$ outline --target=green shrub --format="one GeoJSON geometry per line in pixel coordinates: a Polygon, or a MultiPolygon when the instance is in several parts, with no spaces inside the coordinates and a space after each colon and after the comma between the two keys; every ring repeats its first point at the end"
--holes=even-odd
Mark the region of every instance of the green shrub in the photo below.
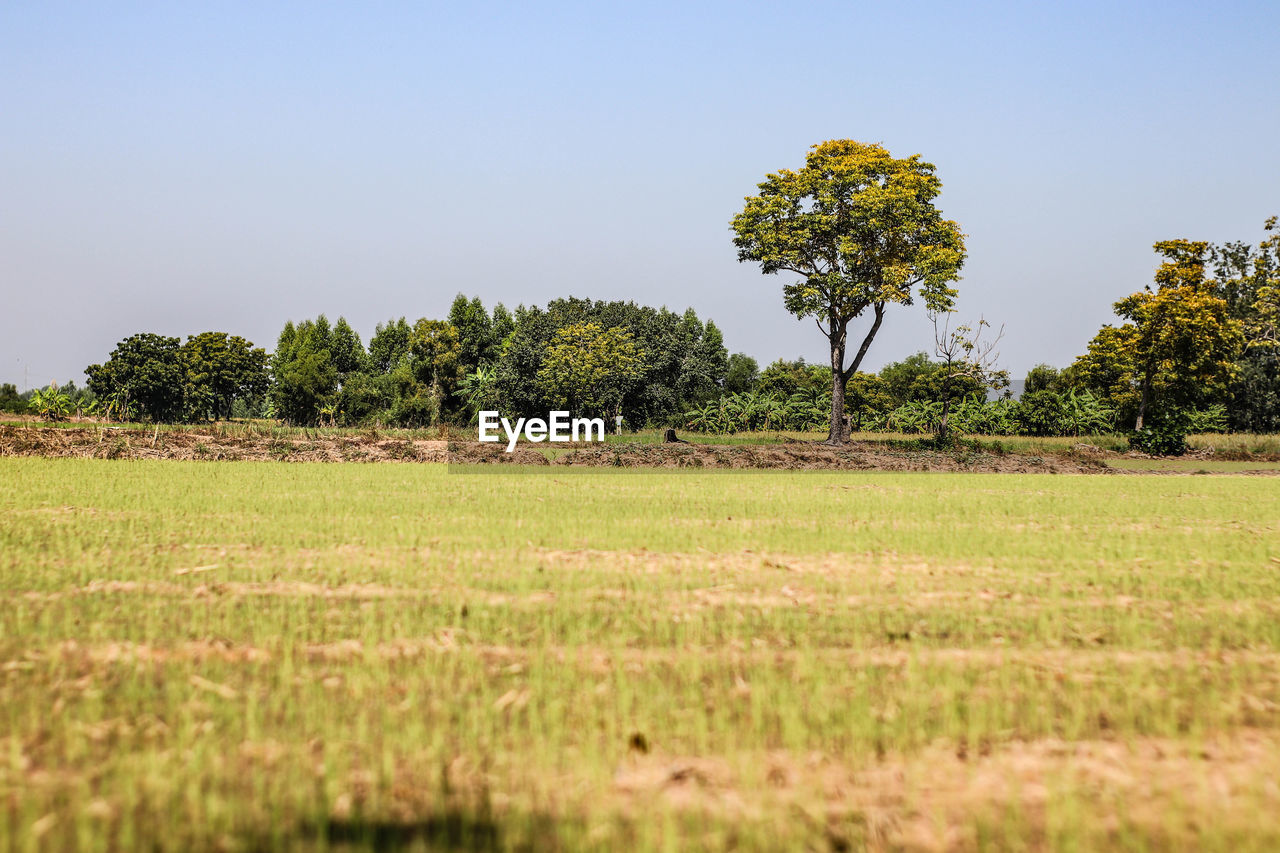
{"type": "Polygon", "coordinates": [[[1129,448],[1155,456],[1182,456],[1187,450],[1185,424],[1180,420],[1176,419],[1147,426],[1129,435],[1129,448]]]}

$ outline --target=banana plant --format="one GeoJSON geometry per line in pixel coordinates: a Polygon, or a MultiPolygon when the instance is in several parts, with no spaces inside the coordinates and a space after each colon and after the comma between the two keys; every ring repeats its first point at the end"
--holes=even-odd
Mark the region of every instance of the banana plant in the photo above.
{"type": "Polygon", "coordinates": [[[135,416],[135,410],[129,399],[128,390],[122,389],[101,404],[101,413],[109,421],[123,422],[133,420],[135,416]]]}
{"type": "Polygon", "coordinates": [[[47,389],[38,389],[34,391],[28,403],[29,409],[44,419],[51,421],[63,421],[69,417],[71,409],[71,402],[68,395],[58,390],[56,386],[51,386],[47,389]]]}
{"type": "Polygon", "coordinates": [[[691,429],[702,432],[706,432],[711,431],[715,408],[713,404],[708,404],[701,408],[691,410],[685,413],[685,427],[691,429]]]}
{"type": "Polygon", "coordinates": [[[890,413],[888,420],[888,427],[896,432],[911,433],[934,432],[941,417],[943,405],[941,401],[913,401],[898,407],[890,413]]]}
{"type": "Polygon", "coordinates": [[[1064,432],[1076,436],[1087,434],[1095,434],[1110,431],[1114,426],[1115,412],[1101,400],[1087,390],[1079,392],[1071,388],[1063,398],[1063,419],[1062,428],[1064,432]]]}

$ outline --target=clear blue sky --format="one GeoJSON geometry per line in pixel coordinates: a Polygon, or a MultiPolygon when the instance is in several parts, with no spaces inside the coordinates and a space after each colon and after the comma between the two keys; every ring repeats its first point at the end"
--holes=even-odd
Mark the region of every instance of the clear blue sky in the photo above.
{"type": "MultiPolygon", "coordinates": [[[[737,263],[726,224],[767,171],[800,165],[809,145],[833,137],[883,142],[897,155],[920,153],[935,164],[945,187],[939,206],[968,233],[969,260],[961,284],[960,314],[1007,324],[1001,362],[1018,376],[1035,363],[1069,364],[1121,296],[1150,281],[1157,238],[1260,239],[1265,216],[1280,212],[1280,3],[743,3],[278,3],[7,3],[0,6],[0,382],[82,381],[81,370],[137,330],[183,336],[209,329],[235,332],[271,349],[285,319],[345,315],[366,340],[377,322],[395,316],[442,316],[457,291],[514,306],[569,294],[693,308],[721,324],[728,346],[767,362],[778,357],[826,358],[820,333],[783,310],[780,278],[737,263]]],[[[892,311],[868,359],[872,368],[929,346],[932,332],[919,307],[892,311]]]]}

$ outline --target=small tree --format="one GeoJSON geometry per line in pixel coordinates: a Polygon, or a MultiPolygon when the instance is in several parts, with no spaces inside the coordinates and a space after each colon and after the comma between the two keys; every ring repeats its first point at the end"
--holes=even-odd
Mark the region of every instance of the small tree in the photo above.
{"type": "Polygon", "coordinates": [[[755,359],[743,353],[734,353],[728,357],[724,389],[728,393],[738,393],[754,390],[759,377],[759,367],[755,359]]]}
{"type": "Polygon", "coordinates": [[[26,404],[17,390],[16,385],[9,383],[0,384],[0,412],[9,412],[16,413],[21,411],[26,408],[26,404]]]}
{"type": "Polygon", "coordinates": [[[462,377],[462,367],[460,363],[462,348],[457,328],[447,321],[424,319],[414,323],[410,339],[413,372],[417,379],[426,386],[440,416],[444,416],[447,403],[453,395],[462,377]]]}
{"type": "Polygon", "coordinates": [[[938,436],[945,441],[949,436],[949,417],[953,402],[960,394],[961,389],[1006,387],[1008,383],[1007,372],[995,369],[999,354],[995,349],[1004,334],[1003,325],[994,336],[983,340],[984,331],[990,328],[990,324],[980,317],[976,327],[961,325],[954,329],[950,329],[950,311],[939,324],[939,314],[931,315],[935,333],[935,353],[939,360],[937,375],[940,400],[942,406],[938,426],[938,436]]]}
{"type": "Polygon", "coordinates": [[[911,305],[917,290],[930,312],[949,310],[956,292],[948,285],[957,279],[965,257],[963,236],[957,223],[943,219],[933,203],[942,188],[932,166],[916,155],[899,160],[880,145],[838,140],[814,145],[800,171],[783,170],[769,175],[731,223],[739,261],[758,262],[763,273],[790,272],[800,278],[783,288],[786,308],[799,318],[812,317],[830,344],[831,395],[828,444],[843,444],[848,438],[844,414],[847,381],[855,374],[881,326],[888,305],[911,305]],[[845,365],[850,322],[869,313],[872,321],[850,362],[845,365]]]}
{"type": "Polygon", "coordinates": [[[629,330],[620,327],[604,328],[597,322],[566,326],[555,333],[547,349],[537,376],[537,384],[552,404],[566,409],[575,415],[615,415],[620,413],[623,398],[643,373],[642,363],[643,355],[629,330]]]}
{"type": "Polygon", "coordinates": [[[1023,390],[1024,394],[1042,391],[1063,391],[1063,381],[1062,371],[1050,365],[1041,363],[1030,369],[1025,377],[1023,390]]]}

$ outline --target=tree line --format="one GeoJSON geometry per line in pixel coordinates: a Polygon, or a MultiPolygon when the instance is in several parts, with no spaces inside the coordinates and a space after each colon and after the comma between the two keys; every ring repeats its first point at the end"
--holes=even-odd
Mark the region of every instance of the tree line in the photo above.
{"type": "MultiPolygon", "coordinates": [[[[762,429],[813,430],[829,425],[832,387],[830,367],[780,359],[762,370],[745,353],[728,354],[715,322],[633,303],[569,298],[513,311],[459,295],[444,320],[394,318],[378,325],[367,347],[343,317],[331,324],[324,315],[284,326],[273,353],[227,332],[205,332],[186,339],[141,332],[122,340],[104,363],[87,367],[88,387],[51,386],[21,395],[11,383],[0,386],[0,410],[37,413],[56,420],[75,413],[158,422],[195,422],[234,417],[267,417],[298,425],[382,425],[412,427],[471,422],[482,407],[533,417],[554,408],[623,419],[631,427],[666,425],[717,433],[762,429]]],[[[922,351],[873,373],[856,371],[844,380],[844,408],[852,431],[938,432],[944,406],[954,404],[952,426],[959,431],[991,434],[1074,435],[1119,431],[1148,434],[1157,449],[1190,431],[1280,432],[1280,235],[1272,218],[1260,243],[1165,240],[1154,247],[1163,258],[1152,285],[1115,303],[1120,323],[1104,325],[1077,359],[1063,370],[1042,363],[1027,373],[1021,398],[988,400],[988,389],[1008,384],[1005,371],[948,373],[938,355],[922,351]]]]}
{"type": "Polygon", "coordinates": [[[122,339],[105,362],[86,367],[87,389],[41,389],[24,400],[13,390],[13,400],[55,419],[75,410],[121,420],[200,422],[232,417],[266,417],[296,425],[319,426],[378,424],[402,428],[471,423],[481,409],[498,409],[513,416],[535,416],[556,408],[623,421],[633,427],[674,422],[682,412],[722,394],[730,362],[719,328],[690,309],[681,314],[628,302],[567,298],[510,311],[499,303],[490,312],[478,297],[457,296],[445,319],[391,319],[378,325],[366,346],[344,317],[331,324],[325,315],[284,325],[272,353],[227,332],[204,332],[186,340],[145,332],[122,339]]]}
{"type": "MultiPolygon", "coordinates": [[[[964,233],[933,206],[942,186],[933,166],[918,155],[895,159],[883,146],[845,139],[815,144],[801,169],[771,172],[729,224],[740,261],[757,263],[763,273],[795,276],[782,290],[784,306],[796,317],[814,319],[830,347],[829,367],[780,362],[761,373],[745,354],[727,355],[719,329],[694,313],[572,298],[510,311],[458,295],[446,319],[392,320],[378,326],[366,349],[344,318],[331,325],[324,315],[284,326],[271,356],[241,338],[217,331],[180,340],[142,332],[121,342],[106,363],[87,367],[88,393],[43,388],[26,405],[54,417],[87,400],[108,416],[170,421],[258,415],[303,425],[381,423],[399,427],[468,422],[484,407],[527,418],[557,407],[639,426],[683,424],[693,429],[818,428],[825,418],[829,444],[843,444],[854,429],[932,430],[945,439],[949,428],[1039,434],[1124,429],[1146,450],[1177,450],[1188,430],[1213,424],[1240,431],[1280,431],[1280,234],[1257,244],[1170,240],[1154,244],[1163,259],[1152,284],[1114,303],[1119,325],[1103,325],[1080,357],[1063,371],[1041,364],[1030,373],[1022,399],[987,402],[987,392],[1007,384],[991,338],[980,344],[987,323],[949,329],[965,254],[964,233]],[[934,350],[871,374],[859,370],[888,314],[919,300],[935,322],[934,350]],[[906,371],[917,391],[904,391],[892,377],[906,371]]],[[[0,406],[13,405],[13,386],[0,387],[0,406]]]]}
{"type": "MultiPolygon", "coordinates": [[[[1147,437],[1153,450],[1176,450],[1185,433],[1213,431],[1280,432],[1280,233],[1254,244],[1238,241],[1217,245],[1201,241],[1171,240],[1154,245],[1163,259],[1150,286],[1115,303],[1114,312],[1125,322],[1104,325],[1074,362],[1063,369],[1040,363],[1026,375],[1021,396],[989,399],[988,389],[1008,385],[1006,371],[977,369],[949,375],[938,353],[921,352],[873,373],[858,371],[844,377],[844,407],[851,430],[938,434],[946,404],[955,403],[953,427],[960,432],[1000,435],[1084,435],[1121,431],[1147,437]]],[[[685,412],[684,426],[701,432],[732,432],[759,429],[813,430],[828,426],[832,400],[832,372],[825,366],[779,361],[752,380],[740,370],[719,399],[685,412]]],[[[1274,217],[1263,226],[1268,233],[1277,229],[1274,217]]]]}

